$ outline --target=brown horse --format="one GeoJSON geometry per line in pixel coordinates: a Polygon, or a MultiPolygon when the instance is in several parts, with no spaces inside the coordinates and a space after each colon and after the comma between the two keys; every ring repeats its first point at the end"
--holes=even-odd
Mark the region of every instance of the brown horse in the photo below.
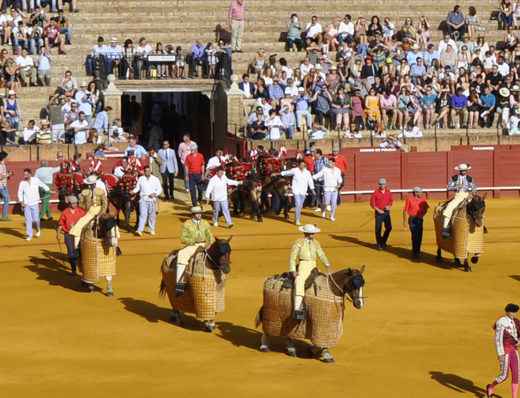
{"type": "MultiPolygon", "coordinates": [[[[115,188],[109,192],[108,197],[111,204],[115,207],[116,211],[116,218],[119,225],[120,217],[120,211],[123,211],[124,219],[123,225],[128,231],[130,228],[130,219],[131,215],[135,210],[136,216],[136,220],[135,229],[137,229],[139,217],[139,196],[134,194],[123,185],[115,188]]],[[[135,176],[128,174],[124,176],[128,178],[132,178],[135,176]]]]}
{"type": "Polygon", "coordinates": [[[487,232],[484,222],[485,208],[485,200],[486,194],[482,197],[475,195],[464,204],[453,218],[452,229],[451,235],[447,238],[441,238],[442,223],[444,218],[442,214],[443,204],[441,203],[437,205],[434,213],[434,220],[436,232],[438,249],[437,252],[437,261],[442,263],[442,249],[454,254],[456,266],[460,266],[462,261],[466,272],[473,272],[468,262],[468,253],[475,253],[470,262],[476,264],[479,260],[479,258],[483,252],[484,241],[483,234],[487,232]]]}
{"type": "Polygon", "coordinates": [[[261,182],[253,178],[249,178],[244,181],[243,185],[239,186],[229,194],[229,199],[233,201],[234,216],[242,216],[245,212],[249,213],[252,220],[257,218],[258,222],[263,222],[263,215],[261,203],[262,191],[263,190],[261,182]]]}
{"type": "MultiPolygon", "coordinates": [[[[176,264],[174,260],[179,250],[173,250],[165,259],[161,268],[163,275],[160,287],[160,297],[167,293],[173,309],[170,320],[179,326],[183,325],[181,306],[187,312],[197,312],[193,307],[193,298],[201,301],[210,300],[210,296],[209,292],[201,292],[203,297],[187,297],[188,293],[194,295],[194,290],[190,285],[190,281],[187,282],[187,290],[181,297],[175,294],[175,284],[176,264]],[[186,306],[180,300],[190,299],[190,303],[186,306]]],[[[217,284],[221,282],[222,274],[229,274],[231,270],[230,263],[231,248],[229,243],[233,237],[226,239],[220,239],[216,237],[214,242],[207,248],[196,252],[190,262],[194,262],[199,253],[204,254],[203,272],[212,273],[217,284]]],[[[204,330],[211,333],[215,328],[215,312],[213,312],[210,317],[204,319],[204,330]]],[[[212,294],[216,286],[212,286],[207,289],[213,289],[212,294]]],[[[185,275],[190,273],[187,267],[185,275]]]]}
{"type": "MultiPolygon", "coordinates": [[[[341,304],[336,301],[331,305],[342,305],[337,310],[339,318],[338,320],[342,325],[344,308],[343,304],[343,300],[347,295],[356,309],[361,309],[364,305],[363,288],[365,281],[362,275],[365,269],[365,265],[359,270],[348,268],[339,271],[327,276],[326,283],[327,290],[335,297],[340,300],[341,304]]],[[[283,314],[287,314],[287,319],[284,320],[281,333],[270,335],[278,335],[288,337],[287,352],[289,356],[296,357],[296,350],[292,335],[301,333],[300,326],[290,315],[292,311],[291,304],[286,308],[279,308],[285,304],[278,304],[277,310],[283,310],[283,314]]],[[[324,362],[331,363],[335,361],[329,351],[328,347],[319,347],[315,345],[309,349],[309,354],[313,357],[317,354],[322,354],[324,362]]],[[[266,332],[267,327],[264,322],[260,351],[269,353],[268,336],[266,332]]],[[[308,338],[310,330],[317,326],[312,324],[313,321],[307,313],[305,321],[305,329],[304,333],[308,338]]],[[[262,324],[265,310],[261,307],[256,318],[256,328],[262,324]]],[[[333,329],[338,325],[325,325],[325,327],[333,329]]],[[[264,305],[265,307],[265,293],[264,295],[264,305]]],[[[322,273],[322,278],[326,278],[322,273]]],[[[339,338],[340,333],[336,336],[339,338]]],[[[283,302],[280,299],[279,303],[283,302]]]]}

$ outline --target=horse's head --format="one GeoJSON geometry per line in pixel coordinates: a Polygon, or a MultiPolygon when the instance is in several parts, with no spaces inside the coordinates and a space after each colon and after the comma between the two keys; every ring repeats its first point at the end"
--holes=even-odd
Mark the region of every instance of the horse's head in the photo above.
{"type": "Polygon", "coordinates": [[[474,195],[470,202],[468,203],[467,208],[467,213],[472,217],[473,217],[477,226],[480,227],[483,225],[483,222],[485,210],[485,198],[487,194],[486,192],[483,197],[477,196],[479,195],[474,195]]]}
{"type": "Polygon", "coordinates": [[[214,264],[216,269],[221,270],[224,274],[228,274],[231,270],[230,265],[231,261],[230,260],[231,248],[229,243],[232,239],[232,235],[229,239],[223,239],[215,238],[215,241],[209,250],[212,252],[212,256],[214,264]]]}
{"type": "Polygon", "coordinates": [[[349,268],[344,271],[345,273],[343,280],[343,292],[349,295],[355,308],[360,309],[364,306],[363,293],[363,286],[365,285],[365,281],[362,275],[366,267],[363,265],[360,270],[353,269],[349,268]]]}
{"type": "Polygon", "coordinates": [[[104,218],[100,227],[102,232],[104,233],[105,238],[111,246],[115,248],[118,246],[118,242],[119,236],[117,222],[113,216],[110,215],[104,218]]]}

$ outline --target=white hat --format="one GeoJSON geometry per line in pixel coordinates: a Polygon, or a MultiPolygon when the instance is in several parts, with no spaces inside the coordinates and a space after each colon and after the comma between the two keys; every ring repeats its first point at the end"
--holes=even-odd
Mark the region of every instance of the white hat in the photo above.
{"type": "Polygon", "coordinates": [[[510,91],[507,87],[503,87],[499,89],[499,94],[503,97],[509,97],[510,93],[510,91]]]}
{"type": "Polygon", "coordinates": [[[98,179],[99,178],[95,175],[89,175],[84,181],[85,184],[90,185],[95,184],[98,179]]]}
{"type": "Polygon", "coordinates": [[[199,148],[198,147],[196,143],[192,143],[190,146],[190,150],[194,150],[199,148]]]}
{"type": "Polygon", "coordinates": [[[117,42],[118,41],[116,37],[112,37],[110,41],[111,42],[117,42]]]}
{"type": "Polygon", "coordinates": [[[419,46],[416,44],[412,45],[411,48],[412,50],[419,49],[419,46]]]}
{"type": "Polygon", "coordinates": [[[454,168],[455,170],[462,171],[466,171],[472,169],[470,168],[472,167],[467,164],[460,164],[454,168]]]}
{"type": "Polygon", "coordinates": [[[387,182],[386,178],[380,178],[378,181],[379,184],[384,185],[382,184],[386,185],[387,183],[387,182]]]}
{"type": "Polygon", "coordinates": [[[313,234],[321,232],[322,231],[318,228],[317,228],[315,224],[305,224],[305,225],[298,228],[299,230],[299,231],[310,234],[313,234]]]}
{"type": "Polygon", "coordinates": [[[305,91],[303,87],[299,87],[298,90],[298,92],[304,92],[305,91]]]}
{"type": "Polygon", "coordinates": [[[16,95],[16,92],[13,90],[9,90],[8,93],[9,97],[11,95],[16,95]]]}
{"type": "Polygon", "coordinates": [[[190,213],[192,214],[203,213],[204,211],[201,206],[193,206],[192,208],[191,206],[190,213]]]}
{"type": "Polygon", "coordinates": [[[286,87],[284,91],[284,94],[287,95],[291,95],[291,89],[290,91],[289,87],[286,87]]]}
{"type": "Polygon", "coordinates": [[[80,84],[80,87],[87,87],[88,85],[86,81],[82,81],[80,84]]]}

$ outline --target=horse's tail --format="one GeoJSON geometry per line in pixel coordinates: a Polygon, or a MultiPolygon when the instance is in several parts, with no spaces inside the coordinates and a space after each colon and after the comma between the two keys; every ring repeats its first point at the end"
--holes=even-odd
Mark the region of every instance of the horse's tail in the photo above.
{"type": "Polygon", "coordinates": [[[162,298],[163,298],[166,292],[166,283],[165,285],[164,280],[161,280],[160,288],[159,293],[159,297],[162,298]]]}
{"type": "Polygon", "coordinates": [[[256,316],[255,321],[255,327],[257,328],[262,324],[263,318],[263,305],[259,310],[256,316]]]}

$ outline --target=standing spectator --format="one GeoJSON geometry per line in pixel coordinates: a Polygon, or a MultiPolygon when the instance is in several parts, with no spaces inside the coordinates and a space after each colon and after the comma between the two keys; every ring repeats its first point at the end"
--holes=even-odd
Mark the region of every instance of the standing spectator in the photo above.
{"type": "Polygon", "coordinates": [[[315,197],[311,197],[311,207],[316,206],[315,212],[320,211],[323,207],[324,185],[324,181],[325,179],[323,175],[315,179],[315,175],[317,174],[329,166],[329,162],[327,157],[323,156],[322,150],[318,148],[315,152],[313,179],[316,180],[315,184],[315,197]]]}
{"type": "Polygon", "coordinates": [[[78,105],[78,112],[83,112],[86,120],[89,126],[91,124],[92,112],[92,108],[94,104],[92,97],[92,93],[87,90],[87,84],[84,80],[80,84],[80,90],[76,93],[74,98],[78,105]]]}
{"type": "Polygon", "coordinates": [[[107,73],[112,75],[114,66],[120,68],[121,59],[123,58],[123,54],[121,46],[117,42],[117,37],[112,37],[110,41],[110,45],[107,49],[106,53],[107,61],[107,73]]]}
{"type": "Polygon", "coordinates": [[[174,200],[174,177],[176,177],[178,173],[178,165],[176,157],[174,150],[170,148],[169,141],[165,139],[162,144],[162,148],[158,152],[159,157],[156,162],[162,162],[158,165],[160,165],[159,170],[161,174],[163,183],[163,191],[165,196],[165,200],[174,200]]]}
{"type": "Polygon", "coordinates": [[[38,127],[35,126],[35,121],[33,120],[29,120],[27,127],[24,128],[23,133],[23,143],[26,144],[36,144],[36,136],[38,131],[38,127]]]}
{"type": "Polygon", "coordinates": [[[48,111],[51,126],[52,138],[52,142],[54,143],[58,141],[61,143],[65,143],[65,131],[64,118],[62,97],[58,94],[56,94],[49,100],[48,111]]]}
{"type": "Polygon", "coordinates": [[[379,188],[372,195],[370,203],[371,207],[375,210],[375,232],[377,244],[377,250],[383,250],[386,246],[389,235],[392,229],[390,213],[390,209],[393,203],[393,198],[391,192],[386,188],[387,182],[385,178],[380,178],[378,182],[379,184],[379,188]],[[381,235],[383,223],[385,227],[385,231],[383,235],[381,235]]]}
{"type": "Polygon", "coordinates": [[[37,60],[37,72],[38,78],[43,86],[51,86],[51,64],[52,58],[50,54],[45,47],[40,47],[40,54],[37,60]]]}
{"type": "Polygon", "coordinates": [[[323,38],[323,30],[322,26],[318,21],[318,16],[311,16],[311,22],[307,23],[306,28],[306,44],[309,48],[313,42],[317,43],[318,47],[321,49],[322,42],[323,38]]]}
{"type": "Polygon", "coordinates": [[[413,188],[413,195],[406,200],[403,212],[403,226],[406,231],[407,225],[407,221],[410,228],[412,244],[412,258],[417,259],[419,258],[423,232],[423,218],[429,208],[429,206],[426,200],[422,195],[422,188],[418,186],[413,188]]]}
{"type": "Polygon", "coordinates": [[[237,181],[230,179],[228,179],[224,172],[224,168],[222,166],[218,166],[215,175],[211,178],[205,191],[206,200],[207,204],[211,198],[213,209],[213,225],[218,228],[219,213],[221,209],[226,222],[226,226],[230,229],[233,225],[229,211],[228,196],[228,186],[237,186],[243,184],[243,181],[237,181]]]}
{"type": "Polygon", "coordinates": [[[47,160],[42,160],[40,168],[36,169],[35,173],[35,177],[45,184],[50,190],[47,190],[40,188],[39,192],[42,203],[42,207],[39,215],[40,221],[43,221],[45,214],[48,220],[52,220],[52,215],[50,211],[49,204],[51,194],[50,192],[52,188],[53,180],[53,175],[60,171],[60,167],[49,167],[47,160]]]}
{"type": "Polygon", "coordinates": [[[82,208],[78,207],[78,199],[74,196],[68,196],[69,205],[62,213],[58,222],[56,239],[60,244],[60,235],[63,230],[65,244],[67,248],[67,256],[71,267],[72,275],[76,275],[77,259],[73,255],[74,249],[72,237],[69,233],[72,226],[87,213],[82,208]]]}
{"type": "Polygon", "coordinates": [[[336,161],[333,155],[328,158],[328,163],[327,167],[323,167],[322,170],[313,175],[313,179],[318,181],[323,178],[322,184],[324,192],[324,198],[321,207],[321,215],[324,219],[326,215],[326,209],[330,209],[330,220],[335,222],[335,212],[338,202],[339,197],[338,192],[343,183],[341,171],[338,167],[335,166],[336,161]]]}
{"type": "Polygon", "coordinates": [[[7,185],[8,180],[13,174],[12,172],[8,172],[6,166],[6,159],[8,155],[5,151],[1,151],[0,154],[0,198],[3,199],[2,217],[0,221],[11,221],[11,218],[8,217],[7,214],[10,198],[7,185]]]}
{"type": "Polygon", "coordinates": [[[44,28],[44,36],[45,46],[49,51],[51,47],[58,46],[59,48],[59,54],[65,55],[66,53],[64,49],[65,41],[65,36],[61,35],[60,30],[57,24],[57,18],[50,18],[50,24],[44,28]]]}
{"type": "Polygon", "coordinates": [[[242,52],[242,40],[244,28],[244,24],[245,4],[243,0],[236,0],[231,3],[228,15],[228,23],[231,30],[231,46],[232,52],[242,52]]]}
{"type": "MultiPolygon", "coordinates": [[[[65,17],[63,9],[59,9],[58,12],[57,21],[58,27],[60,31],[61,34],[65,35],[65,44],[71,45],[72,31],[73,30],[69,27],[69,23],[67,18],[65,17]]],[[[75,2],[75,0],[72,1],[75,2]]]]}
{"type": "Polygon", "coordinates": [[[40,202],[39,187],[46,191],[50,191],[50,189],[36,177],[32,177],[31,169],[25,168],[23,174],[24,179],[20,182],[18,190],[18,199],[24,212],[27,236],[26,241],[31,241],[33,238],[33,223],[36,223],[36,237],[40,237],[39,200],[40,202]]]}
{"type": "Polygon", "coordinates": [[[148,222],[149,233],[155,236],[156,206],[157,198],[162,192],[161,184],[158,178],[152,175],[150,166],[145,166],[143,170],[145,174],[139,178],[136,186],[133,191],[133,194],[140,193],[139,208],[139,221],[136,235],[141,236],[145,226],[146,222],[148,222]]]}
{"type": "MultiPolygon", "coordinates": [[[[65,139],[65,143],[69,144],[73,143],[74,135],[74,129],[70,125],[80,117],[77,110],[77,103],[73,101],[70,105],[70,110],[64,112],[64,117],[65,139]]],[[[64,109],[65,111],[65,106],[64,109]]]]}
{"type": "Polygon", "coordinates": [[[96,129],[96,131],[100,134],[104,133],[108,135],[109,127],[109,117],[112,110],[112,107],[108,106],[101,111],[97,113],[94,123],[92,124],[92,128],[96,129]]]}
{"type": "MultiPolygon", "coordinates": [[[[310,172],[307,170],[305,160],[298,160],[298,166],[286,171],[282,171],[280,174],[283,176],[292,176],[292,190],[295,206],[295,224],[300,226],[300,217],[306,195],[309,188],[315,196],[316,195],[313,180],[310,172]]],[[[272,173],[277,175],[278,173],[272,173]]]]}
{"type": "Polygon", "coordinates": [[[457,40],[463,37],[464,33],[466,33],[466,23],[464,14],[463,14],[459,5],[456,5],[453,11],[450,11],[447,17],[446,22],[448,29],[448,33],[452,39],[457,40]]]}
{"type": "Polygon", "coordinates": [[[205,49],[201,39],[197,39],[196,43],[192,47],[190,53],[190,65],[191,73],[190,77],[198,77],[197,66],[201,65],[202,69],[202,77],[205,77],[207,74],[207,61],[205,57],[205,49]]]}
{"type": "Polygon", "coordinates": [[[189,189],[193,206],[197,206],[197,202],[202,204],[202,199],[203,185],[202,187],[205,165],[205,161],[203,155],[199,153],[197,144],[193,143],[190,146],[191,153],[187,156],[184,164],[185,166],[185,181],[187,181],[189,185],[189,189]],[[198,195],[197,197],[196,191],[198,191],[198,195]]]}
{"type": "Polygon", "coordinates": [[[303,47],[303,43],[301,37],[301,30],[302,32],[301,24],[296,13],[292,13],[290,22],[287,25],[287,38],[286,40],[289,51],[292,52],[294,49],[294,45],[296,43],[297,51],[301,51],[303,47]]]}
{"type": "MultiPolygon", "coordinates": [[[[160,167],[163,163],[155,148],[149,146],[148,150],[148,154],[149,164],[151,169],[152,175],[156,176],[161,182],[162,178],[160,171],[160,167]]],[[[104,142],[104,144],[110,147],[110,143],[108,140],[104,142]]]]}
{"type": "Polygon", "coordinates": [[[89,125],[86,119],[84,112],[80,111],[78,114],[78,119],[70,124],[71,129],[73,129],[74,133],[74,144],[79,145],[87,143],[87,133],[89,130],[89,125]]]}
{"type": "Polygon", "coordinates": [[[496,386],[505,381],[509,376],[511,372],[512,384],[513,398],[517,398],[519,365],[520,360],[518,352],[516,348],[520,339],[520,321],[515,317],[520,308],[517,304],[506,304],[505,311],[505,315],[498,319],[493,326],[495,333],[494,340],[500,366],[500,373],[491,384],[486,385],[486,391],[487,397],[492,397],[496,386]]]}
{"type": "Polygon", "coordinates": [[[184,166],[187,156],[191,153],[191,149],[190,148],[192,144],[196,144],[197,143],[191,140],[191,136],[188,132],[183,135],[183,142],[180,143],[178,147],[178,155],[182,166],[179,170],[183,172],[185,183],[186,192],[189,192],[189,187],[188,183],[186,179],[187,175],[184,175],[184,170],[185,170],[184,166]]]}
{"type": "Polygon", "coordinates": [[[467,103],[468,99],[463,93],[462,87],[457,87],[456,94],[452,96],[451,101],[451,121],[452,125],[451,128],[460,128],[461,125],[465,127],[467,125],[469,112],[468,114],[467,103]],[[462,124],[459,119],[458,121],[457,118],[462,116],[462,124]]]}
{"type": "Polygon", "coordinates": [[[16,58],[16,65],[19,67],[18,72],[19,77],[23,84],[28,87],[29,85],[33,86],[37,85],[36,73],[36,69],[34,63],[33,58],[29,56],[27,48],[23,48],[21,55],[16,58]]]}

